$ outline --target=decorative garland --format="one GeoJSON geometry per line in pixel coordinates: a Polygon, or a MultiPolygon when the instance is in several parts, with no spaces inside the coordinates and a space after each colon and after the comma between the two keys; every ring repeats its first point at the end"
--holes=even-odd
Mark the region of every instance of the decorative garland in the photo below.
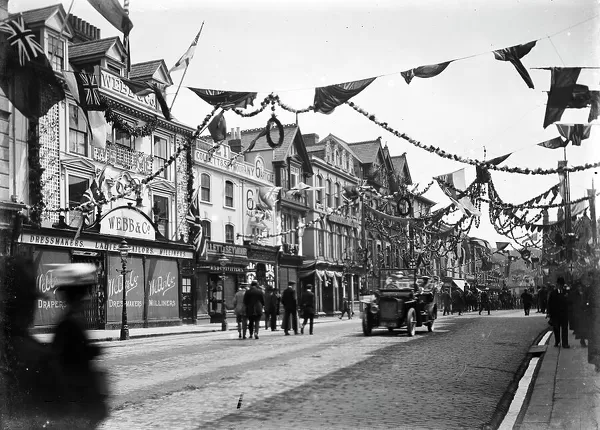
{"type": "Polygon", "coordinates": [[[29,124],[28,137],[27,143],[28,149],[29,186],[30,199],[32,203],[30,207],[30,218],[33,224],[37,225],[41,225],[41,216],[46,206],[44,199],[43,186],[41,181],[44,170],[41,166],[40,159],[40,141],[37,129],[38,125],[37,121],[32,120],[29,124]]]}
{"type": "Polygon", "coordinates": [[[240,116],[246,118],[255,116],[264,111],[268,104],[271,102],[272,94],[263,99],[260,104],[260,108],[257,108],[256,110],[246,113],[244,113],[242,109],[236,108],[232,109],[234,113],[235,113],[240,116]]]}
{"type": "Polygon", "coordinates": [[[112,124],[114,128],[127,135],[135,138],[149,136],[157,129],[158,120],[156,116],[149,120],[145,125],[138,127],[131,126],[128,122],[124,121],[109,105],[108,103],[105,103],[104,113],[106,120],[112,124]]]}
{"type": "Polygon", "coordinates": [[[272,149],[278,148],[282,145],[284,137],[284,129],[281,123],[274,114],[273,114],[267,123],[266,130],[266,138],[269,145],[272,149]],[[279,135],[278,142],[276,143],[272,141],[271,134],[271,129],[274,124],[277,127],[279,135]]]}
{"type": "Polygon", "coordinates": [[[533,169],[514,167],[502,167],[487,163],[484,161],[463,157],[455,154],[451,154],[441,149],[431,145],[427,146],[394,129],[389,126],[387,122],[378,121],[375,116],[362,109],[350,100],[345,103],[377,125],[398,137],[405,140],[419,148],[435,154],[443,158],[449,159],[460,162],[489,169],[511,173],[542,175],[558,174],[568,172],[577,172],[600,167],[600,162],[592,163],[587,163],[583,165],[568,167],[561,167],[553,169],[543,169],[539,168],[533,169]]]}

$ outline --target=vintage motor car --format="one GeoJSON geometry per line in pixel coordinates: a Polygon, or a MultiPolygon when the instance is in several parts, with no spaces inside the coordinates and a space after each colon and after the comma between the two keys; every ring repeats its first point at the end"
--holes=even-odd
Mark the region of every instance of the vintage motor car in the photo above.
{"type": "Polygon", "coordinates": [[[365,304],[362,319],[362,326],[364,335],[369,337],[373,328],[384,327],[391,331],[405,327],[408,336],[414,336],[416,327],[426,326],[429,332],[434,331],[434,323],[437,318],[437,307],[434,290],[415,290],[411,279],[402,275],[393,275],[387,278],[385,287],[375,292],[375,299],[365,304]]]}

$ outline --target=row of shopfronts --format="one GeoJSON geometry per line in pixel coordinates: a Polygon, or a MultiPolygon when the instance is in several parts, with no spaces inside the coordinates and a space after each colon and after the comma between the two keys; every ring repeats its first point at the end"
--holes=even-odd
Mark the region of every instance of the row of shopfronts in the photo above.
{"type": "Polygon", "coordinates": [[[324,293],[318,306],[320,311],[334,311],[333,301],[342,296],[340,273],[319,271],[317,282],[309,282],[307,277],[300,282],[302,257],[281,253],[278,247],[252,244],[238,245],[208,241],[206,257],[196,261],[193,247],[186,243],[166,240],[159,233],[156,225],[142,212],[131,206],[123,206],[114,209],[78,234],[76,229],[60,223],[51,228],[33,228],[25,225],[16,243],[16,254],[33,257],[39,291],[45,297],[38,299],[34,325],[37,330],[49,329],[58,322],[64,312],[65,304],[55,292],[53,269],[62,264],[84,262],[96,264],[99,282],[91,289],[85,313],[87,329],[115,329],[121,325],[124,285],[126,292],[126,306],[129,327],[146,327],[187,323],[221,314],[223,301],[228,313],[233,311],[233,298],[241,283],[257,280],[262,287],[269,285],[281,291],[292,281],[296,282],[298,298],[307,284],[312,283],[324,293]],[[124,276],[119,246],[125,238],[130,249],[126,262],[126,272],[124,276]],[[120,219],[118,227],[114,220],[116,215],[120,219]],[[224,255],[226,263],[222,264],[224,255]]]}

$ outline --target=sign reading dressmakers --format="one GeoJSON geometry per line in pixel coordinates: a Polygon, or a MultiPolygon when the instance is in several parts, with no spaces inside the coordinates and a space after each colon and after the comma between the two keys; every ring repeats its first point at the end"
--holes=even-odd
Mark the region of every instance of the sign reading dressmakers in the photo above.
{"type": "Polygon", "coordinates": [[[155,240],[155,229],[148,217],[135,209],[128,207],[118,207],[111,211],[102,218],[100,222],[100,233],[108,235],[141,239],[150,240],[155,240]]]}

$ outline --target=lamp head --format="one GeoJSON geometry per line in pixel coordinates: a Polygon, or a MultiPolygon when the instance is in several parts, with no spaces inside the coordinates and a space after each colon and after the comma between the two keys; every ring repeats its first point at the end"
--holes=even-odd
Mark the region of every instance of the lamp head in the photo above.
{"type": "Polygon", "coordinates": [[[118,248],[118,250],[122,260],[124,260],[127,258],[130,251],[130,248],[127,243],[126,240],[122,240],[118,248]]]}

